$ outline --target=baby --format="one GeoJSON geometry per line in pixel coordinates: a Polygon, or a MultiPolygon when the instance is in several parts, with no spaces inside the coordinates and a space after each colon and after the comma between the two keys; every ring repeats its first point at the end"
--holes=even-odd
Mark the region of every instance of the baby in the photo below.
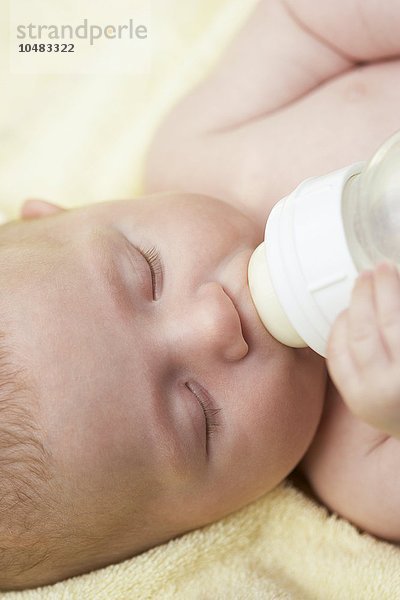
{"type": "MultiPolygon", "coordinates": [[[[394,0],[379,3],[350,0],[317,3],[313,0],[271,0],[260,3],[212,75],[176,106],[159,129],[149,153],[146,179],[148,192],[172,189],[185,189],[221,198],[252,218],[262,238],[267,217],[275,202],[290,192],[305,178],[325,173],[369,157],[386,138],[400,128],[399,106],[400,100],[400,4],[394,0]]],[[[329,375],[324,393],[322,417],[312,443],[299,464],[298,472],[305,477],[315,495],[329,507],[364,530],[391,541],[400,542],[400,485],[396,476],[400,466],[400,287],[397,270],[382,264],[373,274],[365,274],[356,284],[350,309],[342,314],[333,328],[328,350],[329,375]]],[[[307,396],[299,389],[295,401],[313,411],[313,394],[321,385],[317,367],[314,378],[309,380],[307,396]]]]}
{"type": "Polygon", "coordinates": [[[134,201],[110,202],[68,211],[44,202],[28,201],[22,209],[23,220],[2,226],[1,312],[7,357],[2,378],[2,428],[6,433],[1,465],[1,481],[8,494],[1,522],[1,587],[18,588],[50,582],[116,562],[194,528],[213,521],[250,502],[278,484],[293,469],[310,444],[321,414],[326,377],[323,360],[309,349],[295,350],[282,345],[265,332],[248,293],[247,261],[260,240],[251,220],[222,201],[194,195],[158,195],[134,201]],[[32,413],[28,432],[24,411],[32,413]],[[17,364],[21,373],[16,381],[17,364]]]}
{"type": "MultiPolygon", "coordinates": [[[[259,321],[247,287],[247,265],[252,252],[262,240],[265,219],[274,202],[307,175],[316,174],[367,156],[387,135],[399,127],[394,79],[400,68],[396,61],[352,70],[355,61],[396,55],[400,51],[397,34],[398,9],[388,2],[377,37],[369,36],[369,23],[377,21],[373,5],[355,22],[348,1],[339,12],[339,2],[319,15],[314,2],[312,22],[308,2],[296,2],[296,12],[279,2],[261,2],[217,72],[173,111],[156,138],[148,161],[147,186],[149,190],[173,189],[197,192],[162,193],[132,201],[109,202],[68,211],[43,201],[26,201],[20,219],[0,228],[1,279],[0,452],[1,509],[0,526],[0,589],[19,589],[50,583],[122,560],[236,510],[275,487],[299,464],[320,500],[367,531],[391,540],[400,541],[400,520],[397,513],[400,491],[393,474],[400,460],[400,443],[385,426],[394,421],[377,406],[374,388],[365,414],[362,383],[340,358],[358,348],[346,346],[346,324],[357,323],[358,306],[369,316],[372,290],[397,289],[398,281],[384,268],[358,282],[351,309],[337,321],[329,344],[335,387],[323,359],[309,349],[291,349],[274,340],[259,321]],[[345,110],[352,93],[361,121],[379,114],[380,120],[353,143],[358,123],[345,110]],[[392,93],[369,101],[362,90],[375,82],[392,93]],[[331,144],[330,131],[341,131],[333,120],[339,113],[349,137],[331,144]],[[352,49],[345,46],[344,10],[355,31],[347,36],[352,49]],[[319,110],[324,116],[323,123],[307,123],[319,110]],[[347,394],[357,417],[342,402],[347,394]],[[302,126],[307,133],[295,148],[302,126]]],[[[397,394],[386,403],[389,412],[399,408],[397,394]]]]}

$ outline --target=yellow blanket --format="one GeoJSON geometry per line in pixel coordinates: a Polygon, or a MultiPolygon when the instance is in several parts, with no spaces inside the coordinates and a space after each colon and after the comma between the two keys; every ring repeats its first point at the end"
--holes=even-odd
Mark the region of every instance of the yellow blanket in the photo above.
{"type": "Polygon", "coordinates": [[[315,504],[294,487],[284,484],[248,507],[210,526],[193,532],[123,563],[37,590],[4,594],[4,600],[18,597],[22,600],[46,599],[92,600],[144,600],[148,599],[217,600],[310,600],[314,599],[335,600],[397,600],[400,596],[400,553],[393,546],[380,542],[365,534],[361,535],[348,523],[334,516],[328,517],[326,509],[315,504]]]}
{"type": "MultiPolygon", "coordinates": [[[[11,75],[7,72],[7,2],[0,3],[0,31],[3,50],[0,55],[0,207],[6,219],[17,217],[24,197],[39,197],[57,202],[67,207],[114,198],[129,198],[140,193],[140,175],[145,149],[158,122],[174,101],[207,72],[255,4],[255,0],[153,0],[153,26],[158,32],[153,49],[153,63],[150,73],[140,76],[45,76],[11,75]]],[[[352,525],[333,515],[288,481],[258,501],[215,524],[188,534],[123,563],[37,590],[0,594],[0,598],[97,600],[162,598],[203,599],[270,599],[395,600],[400,597],[400,549],[357,531],[352,525]]]]}

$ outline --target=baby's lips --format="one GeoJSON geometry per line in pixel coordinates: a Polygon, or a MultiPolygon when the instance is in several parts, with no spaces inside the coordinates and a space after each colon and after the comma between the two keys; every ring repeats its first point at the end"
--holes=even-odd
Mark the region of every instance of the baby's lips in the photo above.
{"type": "Polygon", "coordinates": [[[230,300],[238,317],[240,326],[241,333],[240,336],[236,336],[234,348],[233,355],[237,356],[240,354],[244,357],[248,352],[249,347],[246,339],[244,329],[243,322],[240,310],[236,300],[228,290],[223,286],[223,290],[225,294],[230,300]]]}
{"type": "MultiPolygon", "coordinates": [[[[248,284],[248,263],[253,252],[253,248],[249,248],[244,251],[236,254],[224,271],[221,283],[225,292],[229,297],[234,305],[238,313],[242,329],[242,333],[245,340],[250,349],[256,339],[261,335],[265,340],[265,336],[272,337],[262,324],[252,300],[248,284]]],[[[276,343],[280,343],[275,340],[276,343]]]]}

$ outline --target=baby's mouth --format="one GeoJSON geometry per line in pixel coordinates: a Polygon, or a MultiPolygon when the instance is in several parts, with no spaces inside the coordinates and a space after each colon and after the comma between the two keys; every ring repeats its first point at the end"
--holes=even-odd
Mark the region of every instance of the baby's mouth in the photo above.
{"type": "Polygon", "coordinates": [[[240,310],[239,310],[237,301],[229,291],[223,286],[224,293],[226,294],[231,301],[237,313],[240,323],[242,334],[242,336],[248,346],[247,341],[245,335],[243,324],[243,318],[242,318],[240,310]]]}
{"type": "MultiPolygon", "coordinates": [[[[249,247],[245,249],[235,253],[231,259],[225,264],[219,278],[221,284],[225,293],[229,297],[237,312],[240,321],[243,337],[250,349],[255,343],[261,339],[265,340],[266,337],[274,339],[265,328],[260,319],[252,300],[248,284],[248,278],[247,274],[249,261],[254,249],[249,247]]],[[[282,345],[275,340],[276,344],[282,345]]]]}

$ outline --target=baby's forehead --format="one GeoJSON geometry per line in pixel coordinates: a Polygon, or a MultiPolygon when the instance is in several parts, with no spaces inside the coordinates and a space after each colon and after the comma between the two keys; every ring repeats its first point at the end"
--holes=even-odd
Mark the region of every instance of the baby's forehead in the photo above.
{"type": "MultiPolygon", "coordinates": [[[[128,200],[110,200],[81,207],[75,207],[47,217],[17,222],[17,232],[12,234],[9,239],[19,243],[22,239],[26,239],[29,245],[40,251],[41,246],[48,248],[48,244],[65,246],[65,252],[69,253],[67,248],[79,250],[80,244],[96,247],[95,237],[99,238],[99,246],[104,241],[119,231],[128,239],[138,234],[143,243],[148,242],[157,243],[158,238],[165,239],[171,235],[183,236],[185,241],[191,240],[194,246],[198,243],[203,243],[205,237],[229,235],[234,237],[243,235],[248,228],[247,219],[242,213],[220,200],[195,194],[185,193],[160,193],[128,200]]],[[[3,241],[7,242],[7,236],[3,236],[3,241]]]]}
{"type": "Polygon", "coordinates": [[[89,207],[89,211],[93,210],[93,214],[108,214],[117,212],[134,214],[139,212],[149,214],[154,211],[160,211],[166,214],[174,213],[179,214],[183,212],[191,212],[200,218],[204,218],[209,213],[213,214],[222,212],[226,213],[233,212],[237,212],[234,208],[221,200],[193,193],[171,192],[165,192],[141,197],[129,200],[115,201],[109,201],[89,207]]]}

